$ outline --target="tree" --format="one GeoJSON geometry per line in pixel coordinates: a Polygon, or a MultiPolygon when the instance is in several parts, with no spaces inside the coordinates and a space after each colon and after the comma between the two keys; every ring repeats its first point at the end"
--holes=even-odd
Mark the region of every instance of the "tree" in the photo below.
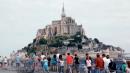
{"type": "Polygon", "coordinates": [[[84,37],[87,41],[88,39],[88,38],[85,34],[84,37]]]}
{"type": "Polygon", "coordinates": [[[64,36],[55,36],[57,37],[53,37],[53,38],[49,44],[50,47],[62,47],[63,45],[63,41],[68,39],[68,37],[64,36]]]}
{"type": "Polygon", "coordinates": [[[99,44],[99,40],[96,38],[94,38],[94,41],[98,44],[99,44]]]}
{"type": "Polygon", "coordinates": [[[71,37],[73,38],[75,43],[81,43],[82,41],[82,36],[80,32],[78,32],[73,36],[71,37]]]}
{"type": "Polygon", "coordinates": [[[80,44],[78,44],[78,49],[82,49],[82,45],[80,44]]]}
{"type": "Polygon", "coordinates": [[[33,43],[37,42],[36,41],[36,39],[33,39],[33,43]]]}
{"type": "Polygon", "coordinates": [[[28,46],[29,47],[33,44],[31,43],[29,43],[28,46]]]}
{"type": "Polygon", "coordinates": [[[75,43],[70,41],[70,44],[69,42],[68,47],[72,47],[76,46],[75,43]]]}
{"type": "Polygon", "coordinates": [[[39,41],[39,43],[40,45],[47,44],[47,40],[45,38],[41,38],[39,41]]]}

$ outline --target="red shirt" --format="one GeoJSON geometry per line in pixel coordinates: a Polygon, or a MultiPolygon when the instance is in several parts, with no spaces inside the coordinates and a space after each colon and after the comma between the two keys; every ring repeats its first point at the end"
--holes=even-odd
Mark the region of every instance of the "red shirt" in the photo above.
{"type": "Polygon", "coordinates": [[[67,56],[66,59],[67,64],[73,64],[73,57],[71,56],[67,56]]]}
{"type": "Polygon", "coordinates": [[[95,65],[96,63],[96,68],[103,69],[104,69],[104,62],[102,58],[100,57],[98,58],[96,58],[96,62],[95,65]]]}

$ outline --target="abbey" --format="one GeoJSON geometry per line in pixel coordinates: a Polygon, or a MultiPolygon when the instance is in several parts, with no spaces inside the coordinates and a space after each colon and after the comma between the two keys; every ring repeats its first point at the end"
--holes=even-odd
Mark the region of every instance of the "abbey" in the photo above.
{"type": "Polygon", "coordinates": [[[36,38],[44,37],[45,38],[50,38],[54,36],[70,36],[74,35],[78,32],[82,33],[83,35],[84,33],[84,29],[83,31],[82,25],[77,25],[77,24],[73,18],[72,17],[68,17],[66,16],[64,6],[63,6],[61,15],[61,19],[60,20],[56,20],[52,21],[52,23],[51,24],[46,26],[45,28],[41,29],[39,29],[37,33],[36,38]]]}

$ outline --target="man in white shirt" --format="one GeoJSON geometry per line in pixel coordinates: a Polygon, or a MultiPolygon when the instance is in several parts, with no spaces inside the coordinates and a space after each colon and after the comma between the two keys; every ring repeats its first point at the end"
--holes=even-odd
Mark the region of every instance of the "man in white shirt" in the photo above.
{"type": "Polygon", "coordinates": [[[43,52],[41,55],[41,61],[44,61],[42,60],[46,57],[43,52]]]}
{"type": "Polygon", "coordinates": [[[102,54],[102,57],[104,62],[104,66],[105,72],[109,73],[108,72],[109,70],[108,66],[110,62],[109,55],[106,56],[105,54],[102,54]]]}
{"type": "Polygon", "coordinates": [[[106,72],[109,73],[109,67],[108,67],[110,62],[111,62],[109,55],[107,55],[106,58],[106,65],[105,63],[106,68],[106,72]]]}

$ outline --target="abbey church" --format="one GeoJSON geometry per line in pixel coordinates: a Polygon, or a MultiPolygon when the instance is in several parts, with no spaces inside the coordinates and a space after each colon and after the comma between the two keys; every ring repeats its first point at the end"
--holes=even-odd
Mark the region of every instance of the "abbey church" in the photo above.
{"type": "Polygon", "coordinates": [[[39,29],[37,33],[36,38],[44,37],[45,38],[50,38],[54,36],[70,36],[74,35],[78,32],[82,32],[80,33],[84,34],[84,29],[83,31],[82,25],[77,25],[77,24],[73,18],[71,17],[67,17],[65,13],[64,4],[63,6],[61,15],[61,19],[60,20],[56,20],[52,21],[52,23],[51,24],[46,26],[45,28],[41,29],[39,29]]]}

